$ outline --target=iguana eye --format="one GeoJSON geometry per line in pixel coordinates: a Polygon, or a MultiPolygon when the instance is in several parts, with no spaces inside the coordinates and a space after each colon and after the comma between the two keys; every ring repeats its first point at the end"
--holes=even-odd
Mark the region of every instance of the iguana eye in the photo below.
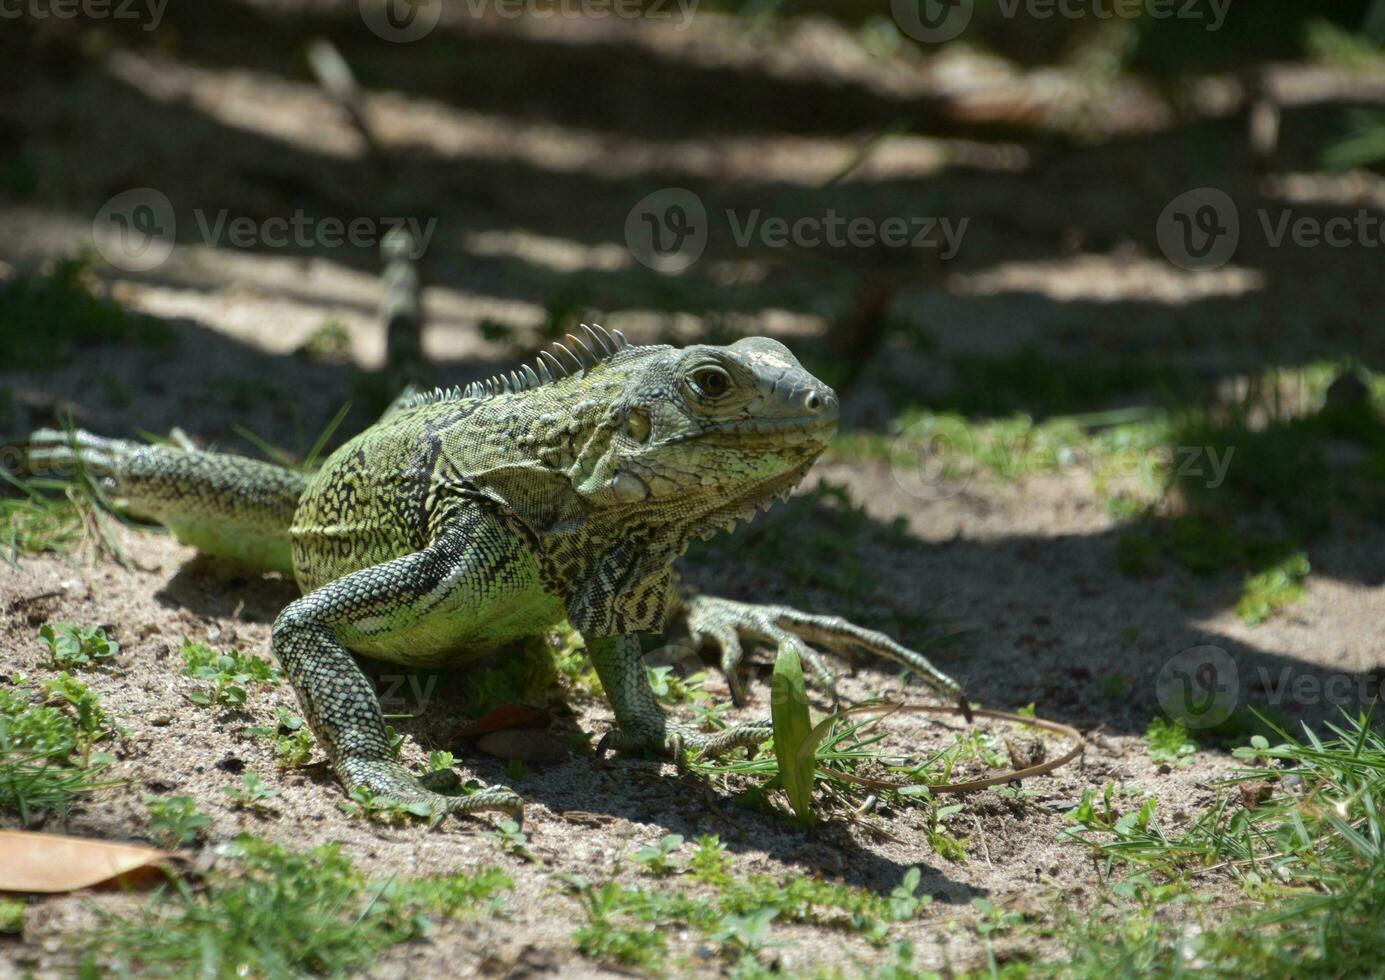
{"type": "Polygon", "coordinates": [[[702,394],[710,398],[716,398],[725,394],[731,388],[731,378],[723,369],[716,367],[707,367],[699,370],[693,374],[692,381],[702,394]]]}

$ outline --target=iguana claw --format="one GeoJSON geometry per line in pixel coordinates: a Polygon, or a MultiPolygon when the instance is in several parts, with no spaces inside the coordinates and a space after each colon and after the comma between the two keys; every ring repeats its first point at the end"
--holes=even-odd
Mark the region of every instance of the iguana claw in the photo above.
{"type": "Polygon", "coordinates": [[[487,811],[504,812],[522,825],[524,804],[522,798],[507,787],[493,786],[467,795],[451,796],[437,791],[454,789],[460,785],[460,777],[452,769],[438,770],[418,777],[397,763],[374,760],[347,760],[339,768],[342,781],[352,788],[363,787],[373,795],[409,806],[424,804],[432,814],[431,823],[435,825],[449,814],[470,814],[487,811]]]}
{"type": "Polygon", "coordinates": [[[839,617],[807,613],[785,606],[752,604],[696,594],[683,600],[683,613],[691,643],[699,646],[709,643],[719,650],[721,663],[734,703],[743,704],[746,696],[738,670],[744,659],[741,639],[792,646],[833,700],[838,701],[836,677],[812,642],[841,655],[858,648],[905,666],[942,696],[955,699],[969,720],[971,712],[957,682],[933,666],[924,656],[899,644],[885,634],[855,625],[839,617]]]}
{"type": "Polygon", "coordinates": [[[753,722],[732,726],[716,732],[706,733],[678,726],[674,730],[660,734],[639,734],[616,729],[606,732],[598,742],[594,753],[599,762],[609,750],[629,752],[652,748],[659,754],[673,759],[680,769],[685,768],[687,757],[715,757],[739,747],[753,748],[772,737],[772,726],[767,722],[753,722]]]}

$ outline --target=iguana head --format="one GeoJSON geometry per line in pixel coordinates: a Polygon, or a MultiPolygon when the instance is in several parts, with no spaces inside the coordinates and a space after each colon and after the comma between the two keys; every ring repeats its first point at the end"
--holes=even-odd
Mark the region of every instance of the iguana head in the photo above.
{"type": "Polygon", "coordinates": [[[668,567],[693,537],[707,537],[787,495],[833,438],[839,416],[835,392],[806,371],[783,344],[766,338],[749,338],[727,346],[631,346],[617,333],[594,327],[541,355],[534,365],[459,389],[434,392],[405,405],[402,425],[420,424],[409,408],[424,411],[430,431],[439,433],[443,464],[434,468],[471,492],[487,496],[515,516],[537,536],[546,580],[565,597],[571,624],[599,635],[662,628],[671,582],[668,567]]]}
{"type": "Polygon", "coordinates": [[[836,433],[839,405],[834,391],[805,370],[781,342],[757,336],[724,346],[626,348],[591,371],[593,384],[619,378],[619,386],[609,391],[602,419],[570,471],[575,490],[596,507],[629,513],[632,519],[649,510],[683,524],[687,518],[703,533],[752,514],[755,507],[787,495],[836,433]]]}

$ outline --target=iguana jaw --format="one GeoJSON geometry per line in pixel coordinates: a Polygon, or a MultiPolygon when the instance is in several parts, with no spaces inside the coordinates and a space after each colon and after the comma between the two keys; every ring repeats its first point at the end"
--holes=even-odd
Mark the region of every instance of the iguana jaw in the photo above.
{"type": "Polygon", "coordinates": [[[754,486],[741,497],[724,503],[701,515],[692,523],[690,534],[706,540],[720,531],[732,531],[738,522],[750,522],[760,510],[769,510],[775,501],[786,501],[813,464],[815,457],[807,460],[798,466],[754,486]]]}

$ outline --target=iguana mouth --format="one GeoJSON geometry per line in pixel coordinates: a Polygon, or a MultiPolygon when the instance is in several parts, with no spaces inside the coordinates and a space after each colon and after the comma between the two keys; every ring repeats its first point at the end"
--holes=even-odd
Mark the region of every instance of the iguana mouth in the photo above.
{"type": "Polygon", "coordinates": [[[797,418],[777,419],[735,419],[707,427],[698,432],[679,437],[669,442],[680,442],[698,439],[708,439],[718,442],[739,444],[753,443],[768,435],[775,446],[795,445],[812,440],[821,441],[824,445],[837,430],[837,420],[809,416],[797,418]]]}

